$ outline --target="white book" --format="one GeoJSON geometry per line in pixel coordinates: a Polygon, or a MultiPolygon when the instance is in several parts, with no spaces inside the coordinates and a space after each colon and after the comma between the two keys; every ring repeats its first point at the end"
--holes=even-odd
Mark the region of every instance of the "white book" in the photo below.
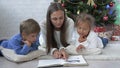
{"type": "Polygon", "coordinates": [[[38,67],[37,65],[38,68],[45,67],[52,67],[65,66],[75,66],[88,65],[88,64],[82,55],[78,55],[76,56],[70,56],[67,60],[61,59],[49,59],[43,60],[39,60],[38,67]]]}

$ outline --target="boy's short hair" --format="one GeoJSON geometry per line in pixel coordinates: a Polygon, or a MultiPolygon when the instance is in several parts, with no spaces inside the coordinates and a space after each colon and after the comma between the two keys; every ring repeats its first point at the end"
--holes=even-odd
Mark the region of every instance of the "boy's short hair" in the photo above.
{"type": "Polygon", "coordinates": [[[28,19],[20,23],[20,31],[21,35],[23,31],[24,32],[29,35],[29,34],[34,33],[39,33],[40,31],[40,27],[38,23],[33,19],[28,19]]]}

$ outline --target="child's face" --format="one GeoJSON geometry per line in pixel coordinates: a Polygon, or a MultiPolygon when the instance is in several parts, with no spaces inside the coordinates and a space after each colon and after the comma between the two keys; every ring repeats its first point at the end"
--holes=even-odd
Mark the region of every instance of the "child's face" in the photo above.
{"type": "Polygon", "coordinates": [[[54,27],[58,29],[61,28],[62,24],[63,26],[64,16],[64,12],[61,10],[60,10],[53,12],[51,15],[51,21],[54,27]]]}
{"type": "Polygon", "coordinates": [[[86,37],[88,34],[90,30],[90,27],[88,23],[86,23],[78,21],[77,27],[77,31],[80,36],[86,37]]]}
{"type": "Polygon", "coordinates": [[[26,34],[25,33],[23,38],[25,41],[29,41],[31,43],[35,42],[37,39],[38,33],[32,33],[28,35],[26,34]]]}

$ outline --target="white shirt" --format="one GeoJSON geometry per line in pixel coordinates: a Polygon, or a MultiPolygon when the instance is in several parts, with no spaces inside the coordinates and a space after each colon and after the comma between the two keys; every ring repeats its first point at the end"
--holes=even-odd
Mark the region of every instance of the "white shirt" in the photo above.
{"type": "Polygon", "coordinates": [[[101,39],[99,38],[95,32],[91,30],[89,33],[88,37],[87,35],[87,40],[83,42],[80,43],[78,40],[80,36],[79,35],[77,32],[77,30],[75,30],[73,36],[73,38],[71,38],[75,41],[71,44],[74,45],[77,47],[81,44],[86,48],[103,48],[103,44],[101,39]]]}
{"type": "MultiPolygon", "coordinates": [[[[72,19],[69,18],[68,17],[65,25],[66,27],[66,34],[67,32],[66,37],[66,41],[69,45],[71,43],[72,39],[73,32],[74,28],[74,23],[72,19]]],[[[40,43],[42,47],[46,48],[47,43],[46,42],[46,32],[47,34],[46,29],[46,24],[47,26],[46,21],[45,19],[44,22],[43,20],[40,24],[41,30],[41,35],[39,39],[40,43]]],[[[55,31],[54,34],[55,39],[57,43],[57,45],[59,48],[59,49],[63,48],[63,46],[60,41],[60,31],[55,31]]],[[[55,49],[56,51],[56,48],[52,48],[51,53],[52,54],[55,49]]]]}

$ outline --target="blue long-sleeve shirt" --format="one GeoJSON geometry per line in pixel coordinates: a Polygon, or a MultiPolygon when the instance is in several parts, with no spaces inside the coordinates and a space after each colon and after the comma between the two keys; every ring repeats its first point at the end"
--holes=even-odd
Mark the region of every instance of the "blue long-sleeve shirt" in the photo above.
{"type": "Polygon", "coordinates": [[[33,43],[32,43],[30,47],[28,46],[26,46],[28,45],[21,41],[23,40],[21,34],[18,34],[12,37],[8,40],[4,41],[0,44],[2,46],[5,48],[12,49],[14,50],[16,54],[25,55],[32,51],[37,50],[39,45],[40,45],[39,42],[39,36],[38,36],[36,41],[33,43]]]}

